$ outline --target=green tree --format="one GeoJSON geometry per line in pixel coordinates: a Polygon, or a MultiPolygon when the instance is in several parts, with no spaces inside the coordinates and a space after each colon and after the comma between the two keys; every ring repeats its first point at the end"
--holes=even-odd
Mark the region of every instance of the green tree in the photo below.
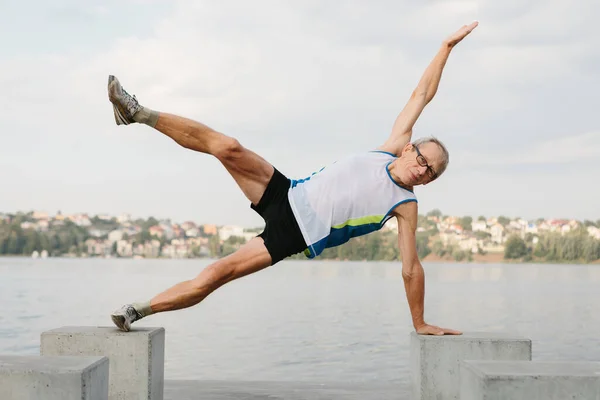
{"type": "Polygon", "coordinates": [[[466,216],[459,219],[459,225],[466,231],[471,231],[472,229],[472,217],[468,216],[466,216]]]}
{"type": "Polygon", "coordinates": [[[18,231],[12,230],[9,235],[7,240],[6,249],[6,254],[10,254],[14,255],[17,254],[21,254],[21,250],[22,248],[19,236],[17,232],[18,231]]]}
{"type": "Polygon", "coordinates": [[[418,257],[421,259],[425,258],[425,257],[431,253],[431,249],[430,249],[428,244],[429,242],[429,236],[426,234],[421,233],[417,233],[416,238],[416,244],[418,257]]]}
{"type": "Polygon", "coordinates": [[[452,253],[454,260],[459,262],[464,261],[472,261],[472,255],[470,251],[463,250],[459,248],[455,248],[452,253]]]}
{"type": "Polygon", "coordinates": [[[431,248],[433,253],[439,257],[443,257],[447,254],[447,250],[443,244],[440,240],[436,240],[432,245],[431,248]]]}
{"type": "Polygon", "coordinates": [[[510,219],[504,216],[500,216],[499,218],[498,216],[498,223],[505,227],[507,225],[510,223],[510,219]]]}
{"type": "Polygon", "coordinates": [[[486,221],[486,218],[483,216],[479,216],[478,219],[478,221],[486,221]]]}
{"type": "Polygon", "coordinates": [[[511,235],[507,240],[505,246],[504,259],[518,259],[527,255],[528,251],[525,241],[517,235],[511,235]]]}
{"type": "Polygon", "coordinates": [[[209,239],[209,246],[208,244],[210,256],[213,258],[217,258],[221,257],[221,245],[220,240],[218,235],[212,235],[209,239]]]}
{"type": "Polygon", "coordinates": [[[442,212],[439,209],[435,209],[430,211],[426,214],[429,218],[429,216],[438,217],[438,218],[442,216],[442,212]]]}
{"type": "Polygon", "coordinates": [[[600,259],[600,241],[588,236],[584,241],[582,245],[582,255],[583,259],[587,262],[592,262],[600,259]]]}
{"type": "Polygon", "coordinates": [[[476,239],[481,240],[485,240],[491,238],[491,233],[483,231],[476,231],[472,234],[474,235],[476,239]]]}

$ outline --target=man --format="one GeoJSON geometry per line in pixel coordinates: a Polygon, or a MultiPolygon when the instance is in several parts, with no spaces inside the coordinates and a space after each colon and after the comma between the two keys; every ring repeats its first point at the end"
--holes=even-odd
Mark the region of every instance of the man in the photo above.
{"type": "Polygon", "coordinates": [[[398,241],[402,256],[402,274],[414,328],[418,334],[460,334],[460,332],[427,324],[424,319],[424,273],[416,252],[417,201],[412,188],[435,181],[444,171],[448,163],[448,152],[438,139],[427,138],[410,144],[413,126],[424,108],[433,98],[437,90],[444,66],[452,49],[479,24],[475,22],[464,26],[444,41],[438,53],[427,68],[404,108],[395,121],[391,134],[385,143],[377,149],[340,160],[305,179],[290,181],[260,156],[245,148],[235,139],[218,132],[198,122],[174,115],[157,112],[142,106],[123,89],[115,77],[109,76],[108,92],[117,125],[144,123],[167,135],[183,147],[215,156],[230,173],[250,202],[252,207],[267,222],[264,231],[232,254],[219,260],[207,267],[195,278],[175,285],[147,302],[128,304],[111,314],[112,321],[122,330],[129,331],[132,323],[151,314],[186,308],[197,304],[225,283],[268,267],[293,254],[303,252],[310,258],[316,257],[326,248],[339,245],[354,237],[378,230],[390,219],[396,217],[398,224],[398,241]]]}

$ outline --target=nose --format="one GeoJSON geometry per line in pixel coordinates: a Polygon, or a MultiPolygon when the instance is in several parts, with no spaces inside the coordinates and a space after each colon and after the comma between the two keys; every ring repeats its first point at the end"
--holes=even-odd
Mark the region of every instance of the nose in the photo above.
{"type": "Polygon", "coordinates": [[[418,172],[420,176],[423,176],[426,172],[427,171],[427,167],[419,165],[418,166],[418,172]]]}

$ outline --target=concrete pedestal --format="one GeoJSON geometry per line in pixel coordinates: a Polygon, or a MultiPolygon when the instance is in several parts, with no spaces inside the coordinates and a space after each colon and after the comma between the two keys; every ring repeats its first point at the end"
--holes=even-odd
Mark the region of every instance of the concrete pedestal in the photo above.
{"type": "Polygon", "coordinates": [[[64,327],[42,333],[41,338],[41,354],[51,356],[63,355],[76,356],[105,356],[109,358],[109,400],[163,400],[164,384],[164,355],[165,333],[164,328],[135,328],[129,332],[123,332],[113,327],[64,327]]]}
{"type": "Polygon", "coordinates": [[[461,400],[503,400],[507,399],[516,400],[583,400],[600,399],[600,362],[586,362],[494,361],[464,361],[461,365],[461,400]]]}
{"type": "Polygon", "coordinates": [[[531,341],[525,338],[506,334],[488,333],[466,333],[456,336],[452,335],[442,336],[419,335],[412,331],[410,341],[410,355],[411,385],[414,400],[434,400],[459,399],[460,391],[460,361],[465,360],[531,360],[531,341]]]}
{"type": "Polygon", "coordinates": [[[108,400],[109,364],[108,358],[103,357],[51,357],[29,356],[0,356],[0,399],[5,400],[108,400]]]}

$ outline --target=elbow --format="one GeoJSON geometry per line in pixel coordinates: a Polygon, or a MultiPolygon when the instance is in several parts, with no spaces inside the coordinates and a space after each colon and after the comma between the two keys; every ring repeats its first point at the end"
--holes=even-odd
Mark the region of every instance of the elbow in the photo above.
{"type": "Polygon", "coordinates": [[[420,85],[418,87],[413,90],[411,97],[414,99],[425,100],[428,96],[428,88],[420,85]]]}

